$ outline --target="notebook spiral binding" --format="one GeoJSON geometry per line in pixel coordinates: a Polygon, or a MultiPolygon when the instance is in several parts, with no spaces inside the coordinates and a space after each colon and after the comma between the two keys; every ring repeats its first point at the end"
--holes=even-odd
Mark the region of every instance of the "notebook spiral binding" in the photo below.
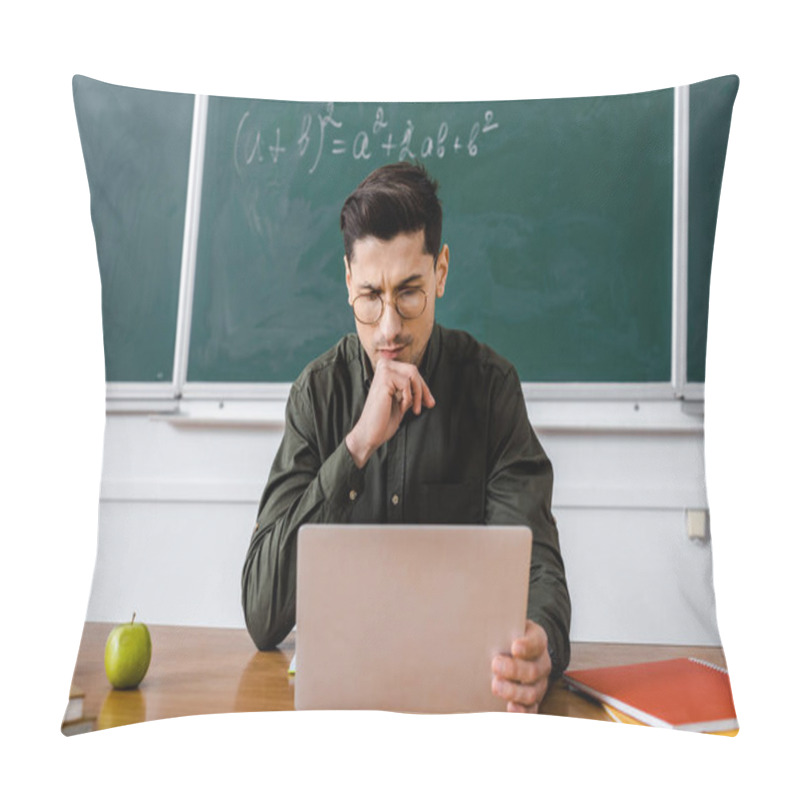
{"type": "Polygon", "coordinates": [[[728,674],[727,669],[704,660],[694,657],[690,657],[689,660],[696,663],[707,667],[724,674],[728,674]]]}

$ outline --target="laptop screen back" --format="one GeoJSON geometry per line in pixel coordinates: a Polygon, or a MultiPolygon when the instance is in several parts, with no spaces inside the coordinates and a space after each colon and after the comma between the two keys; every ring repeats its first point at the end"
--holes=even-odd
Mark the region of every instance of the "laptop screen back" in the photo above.
{"type": "Polygon", "coordinates": [[[304,525],[299,532],[298,548],[295,704],[297,709],[369,709],[429,713],[504,710],[505,702],[491,694],[491,660],[496,653],[509,651],[512,640],[523,633],[526,615],[532,535],[528,527],[360,525],[304,525]]]}

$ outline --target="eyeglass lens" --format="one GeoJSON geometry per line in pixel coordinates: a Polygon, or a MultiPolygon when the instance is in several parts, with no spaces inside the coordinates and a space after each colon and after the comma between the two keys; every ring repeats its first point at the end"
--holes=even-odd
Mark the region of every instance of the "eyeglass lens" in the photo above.
{"type": "MultiPolygon", "coordinates": [[[[399,315],[406,319],[413,319],[420,316],[424,310],[426,303],[426,293],[421,289],[410,289],[399,292],[393,303],[399,315]]],[[[378,294],[366,294],[356,297],[353,303],[354,314],[359,321],[366,324],[374,324],[382,317],[384,306],[384,299],[378,294]]]]}

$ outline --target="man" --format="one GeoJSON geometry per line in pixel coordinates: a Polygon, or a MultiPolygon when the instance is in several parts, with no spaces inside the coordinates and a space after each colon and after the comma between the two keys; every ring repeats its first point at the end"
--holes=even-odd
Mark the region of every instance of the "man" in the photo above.
{"type": "Polygon", "coordinates": [[[243,605],[248,629],[259,649],[273,647],[289,633],[295,621],[297,530],[306,522],[334,522],[526,524],[533,530],[528,616],[524,635],[512,643],[510,654],[493,659],[491,691],[506,700],[509,711],[537,711],[549,682],[568,666],[570,605],[555,523],[550,512],[552,468],[529,423],[519,380],[513,366],[464,332],[442,329],[434,320],[435,301],[444,294],[449,267],[449,246],[440,247],[442,214],[435,185],[421,167],[402,163],[379,168],[365,179],[343,205],[340,222],[345,246],[345,280],[357,330],[306,367],[291,389],[286,414],[286,428],[260,506],[242,577],[243,605]]]}

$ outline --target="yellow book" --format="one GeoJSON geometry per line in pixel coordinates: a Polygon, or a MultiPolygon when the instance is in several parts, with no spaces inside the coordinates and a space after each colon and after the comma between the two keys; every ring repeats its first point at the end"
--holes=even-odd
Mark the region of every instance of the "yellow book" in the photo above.
{"type": "MultiPolygon", "coordinates": [[[[602,703],[603,708],[612,719],[618,722],[629,724],[641,725],[645,725],[647,724],[627,715],[620,711],[605,703],[602,703]]],[[[738,729],[731,729],[733,730],[721,731],[716,731],[708,732],[715,735],[736,736],[738,732],[738,729]]]]}

